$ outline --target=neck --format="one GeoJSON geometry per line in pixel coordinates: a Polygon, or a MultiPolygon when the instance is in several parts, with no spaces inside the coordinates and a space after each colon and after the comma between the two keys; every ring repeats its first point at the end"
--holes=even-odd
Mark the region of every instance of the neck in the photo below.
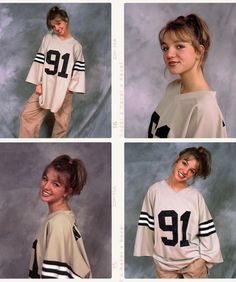
{"type": "Polygon", "coordinates": [[[48,205],[49,211],[49,213],[51,213],[59,211],[67,211],[71,210],[67,202],[68,201],[65,201],[61,203],[52,203],[48,205]]]}
{"type": "Polygon", "coordinates": [[[58,36],[61,40],[65,40],[71,38],[72,36],[70,32],[68,31],[67,33],[61,36],[59,34],[58,36]]]}
{"type": "Polygon", "coordinates": [[[206,81],[201,68],[199,66],[195,71],[194,69],[190,72],[189,72],[181,74],[181,91],[180,91],[182,94],[195,91],[209,91],[210,89],[208,84],[207,81],[206,81]]]}
{"type": "Polygon", "coordinates": [[[171,188],[177,192],[183,189],[188,187],[189,185],[184,181],[185,182],[180,182],[176,181],[174,177],[171,174],[166,180],[166,181],[171,188]]]}

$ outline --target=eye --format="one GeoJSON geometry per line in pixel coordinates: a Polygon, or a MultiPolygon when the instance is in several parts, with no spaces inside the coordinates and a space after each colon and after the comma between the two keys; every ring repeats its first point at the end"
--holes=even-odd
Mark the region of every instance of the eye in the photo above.
{"type": "Polygon", "coordinates": [[[177,49],[181,49],[185,48],[185,45],[183,44],[177,44],[176,47],[177,49]]]}
{"type": "Polygon", "coordinates": [[[61,186],[59,182],[53,182],[53,186],[57,188],[59,188],[61,186]]]}
{"type": "Polygon", "coordinates": [[[165,45],[161,45],[161,49],[164,53],[165,52],[168,50],[168,47],[165,45]]]}
{"type": "Polygon", "coordinates": [[[46,175],[43,175],[42,177],[42,181],[48,181],[48,179],[46,175]]]}
{"type": "Polygon", "coordinates": [[[188,164],[186,160],[182,160],[182,164],[185,166],[189,165],[188,164]]]}

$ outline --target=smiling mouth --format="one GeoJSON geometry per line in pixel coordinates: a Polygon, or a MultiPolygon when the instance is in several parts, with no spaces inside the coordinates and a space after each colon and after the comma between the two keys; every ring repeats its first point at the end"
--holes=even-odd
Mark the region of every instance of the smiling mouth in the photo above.
{"type": "Polygon", "coordinates": [[[51,193],[50,193],[46,191],[42,191],[42,196],[47,196],[45,197],[50,196],[51,196],[51,193]]]}
{"type": "Polygon", "coordinates": [[[185,175],[179,171],[178,170],[178,174],[180,178],[185,178],[185,175]]]}
{"type": "Polygon", "coordinates": [[[172,67],[177,65],[178,64],[180,63],[175,61],[170,61],[169,63],[168,61],[168,66],[172,67]]]}

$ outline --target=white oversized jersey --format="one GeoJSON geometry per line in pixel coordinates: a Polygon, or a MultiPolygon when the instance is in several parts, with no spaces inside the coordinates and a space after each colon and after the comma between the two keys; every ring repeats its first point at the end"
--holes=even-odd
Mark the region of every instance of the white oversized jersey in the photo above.
{"type": "Polygon", "coordinates": [[[84,93],[85,91],[85,64],[81,44],[72,37],[65,40],[60,39],[55,33],[49,33],[44,37],[41,45],[36,55],[29,72],[26,81],[36,85],[41,84],[42,86],[42,95],[39,96],[39,103],[42,108],[49,109],[53,112],[57,112],[61,108],[67,92],[69,90],[73,92],[84,93]]]}
{"type": "Polygon", "coordinates": [[[225,123],[216,99],[216,92],[212,91],[198,91],[180,94],[181,85],[180,80],[175,80],[168,85],[164,96],[151,117],[148,132],[148,137],[151,138],[226,138],[227,136],[225,123]]]}
{"type": "Polygon", "coordinates": [[[38,231],[36,238],[33,244],[32,254],[30,264],[29,277],[32,278],[87,278],[91,277],[91,272],[89,262],[85,250],[82,238],[75,222],[74,214],[70,211],[57,211],[49,215],[38,231]]]}
{"type": "Polygon", "coordinates": [[[202,258],[206,261],[209,268],[215,264],[223,261],[220,249],[219,241],[213,220],[202,196],[194,187],[190,186],[178,192],[174,191],[164,180],[153,185],[149,188],[144,200],[138,224],[134,252],[134,256],[151,256],[160,266],[163,270],[172,271],[182,269],[198,258],[202,258]]]}

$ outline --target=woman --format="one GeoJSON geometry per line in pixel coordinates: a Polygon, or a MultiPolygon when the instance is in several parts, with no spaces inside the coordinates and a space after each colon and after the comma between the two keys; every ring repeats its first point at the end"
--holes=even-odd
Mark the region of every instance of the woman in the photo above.
{"type": "Polygon", "coordinates": [[[197,148],[191,147],[180,152],[173,165],[171,173],[166,179],[156,183],[149,188],[144,200],[139,220],[134,252],[134,256],[152,256],[155,262],[157,277],[162,278],[207,278],[209,269],[215,264],[223,261],[220,249],[220,246],[213,220],[202,196],[189,182],[199,177],[205,178],[209,176],[211,171],[211,155],[209,151],[202,147],[197,148]]]}
{"type": "Polygon", "coordinates": [[[40,197],[42,201],[48,204],[49,213],[46,219],[39,229],[33,247],[30,265],[29,277],[34,278],[87,278],[91,277],[91,272],[89,262],[86,254],[81,235],[78,229],[75,217],[69,205],[68,201],[70,197],[81,192],[85,184],[87,176],[86,170],[82,161],[78,159],[72,159],[67,155],[62,155],[53,160],[45,169],[43,173],[40,188],[40,197]]]}
{"type": "Polygon", "coordinates": [[[210,36],[207,24],[198,16],[193,13],[185,17],[181,16],[173,21],[168,22],[166,26],[162,28],[159,34],[159,40],[163,54],[163,58],[167,68],[171,74],[179,75],[180,79],[173,81],[167,86],[166,93],[152,115],[148,131],[148,138],[214,138],[227,137],[226,128],[224,120],[216,99],[216,92],[212,91],[205,78],[203,71],[204,63],[207,57],[211,42],[210,36]]]}
{"type": "Polygon", "coordinates": [[[46,115],[49,110],[54,114],[55,120],[52,137],[57,138],[65,138],[67,134],[71,117],[72,109],[72,96],[73,92],[83,94],[85,91],[85,64],[81,45],[72,35],[70,31],[69,17],[66,11],[55,6],[48,11],[46,24],[48,28],[51,32],[45,35],[28,74],[26,81],[35,85],[35,91],[26,103],[20,117],[20,121],[19,138],[38,138],[40,133],[41,126],[46,115]]]}

